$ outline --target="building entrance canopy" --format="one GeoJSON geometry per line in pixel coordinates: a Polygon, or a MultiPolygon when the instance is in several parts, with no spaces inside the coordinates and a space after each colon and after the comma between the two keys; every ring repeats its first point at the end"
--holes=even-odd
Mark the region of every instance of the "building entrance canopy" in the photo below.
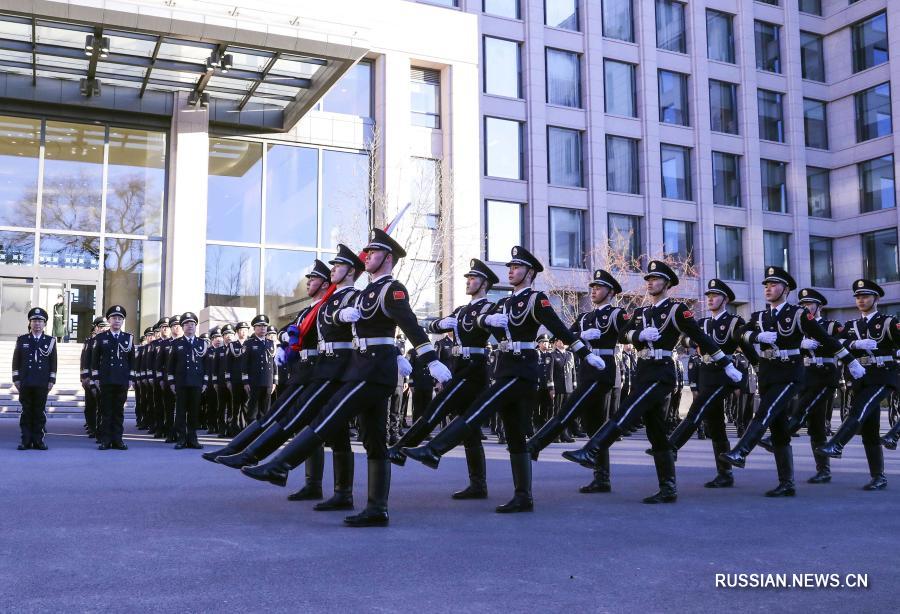
{"type": "Polygon", "coordinates": [[[175,91],[190,92],[190,102],[208,106],[210,122],[263,131],[288,131],[367,50],[366,27],[351,23],[354,18],[365,24],[365,2],[340,2],[344,9],[350,4],[361,10],[343,10],[329,21],[331,9],[318,2],[268,2],[266,12],[254,8],[255,2],[214,3],[189,0],[151,0],[135,2],[73,0],[29,2],[32,12],[22,14],[18,0],[0,0],[0,99],[68,105],[112,111],[171,116],[175,91]]]}

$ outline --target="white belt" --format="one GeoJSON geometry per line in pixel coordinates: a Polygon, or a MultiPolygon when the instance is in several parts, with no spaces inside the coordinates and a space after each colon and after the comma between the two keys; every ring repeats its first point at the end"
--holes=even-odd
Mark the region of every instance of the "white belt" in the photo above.
{"type": "Polygon", "coordinates": [[[613,356],[616,350],[612,349],[590,349],[590,353],[597,356],[613,356]]]}
{"type": "Polygon", "coordinates": [[[451,353],[454,356],[461,356],[464,358],[469,358],[471,354],[484,355],[486,351],[485,348],[480,347],[462,346],[453,346],[451,353]]]}
{"type": "Polygon", "coordinates": [[[772,360],[779,359],[787,362],[791,357],[800,355],[800,349],[767,349],[762,352],[761,358],[772,360]]]}
{"type": "Polygon", "coordinates": [[[891,356],[864,356],[857,359],[861,365],[866,366],[874,365],[880,367],[885,365],[886,363],[890,363],[894,362],[894,358],[891,356]]]}
{"type": "Polygon", "coordinates": [[[395,340],[391,337],[376,337],[362,338],[358,337],[354,339],[353,346],[357,348],[361,352],[365,352],[369,346],[395,345],[395,340]]]}
{"type": "Polygon", "coordinates": [[[656,349],[643,349],[638,352],[638,357],[642,359],[651,359],[660,360],[672,357],[672,351],[668,350],[656,349]]]}
{"type": "Polygon", "coordinates": [[[829,364],[835,364],[835,358],[809,357],[804,357],[804,366],[821,366],[829,364]]]}
{"type": "MultiPolygon", "coordinates": [[[[717,362],[717,360],[715,360],[709,355],[705,355],[705,354],[701,356],[701,362],[705,364],[713,364],[717,362]]],[[[725,355],[725,357],[732,361],[732,355],[725,355]]]]}
{"type": "Polygon", "coordinates": [[[351,350],[355,348],[353,342],[330,342],[318,341],[318,350],[327,354],[333,354],[335,350],[351,350]]]}
{"type": "Polygon", "coordinates": [[[525,350],[535,350],[537,347],[537,342],[501,340],[499,344],[498,349],[503,352],[511,352],[518,354],[525,350]]]}
{"type": "Polygon", "coordinates": [[[318,355],[318,350],[314,349],[305,349],[299,351],[298,354],[301,360],[307,360],[318,355]]]}

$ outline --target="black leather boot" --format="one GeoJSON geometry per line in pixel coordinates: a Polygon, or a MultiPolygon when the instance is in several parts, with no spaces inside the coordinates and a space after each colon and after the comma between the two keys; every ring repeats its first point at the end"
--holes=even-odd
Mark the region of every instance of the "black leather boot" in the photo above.
{"type": "Polygon", "coordinates": [[[880,444],[865,444],[864,448],[866,455],[870,473],[872,480],[865,485],[863,489],[869,491],[882,490],[886,488],[887,482],[884,472],[883,450],[880,444]]]}
{"type": "Polygon", "coordinates": [[[274,422],[240,453],[229,456],[220,456],[216,459],[218,463],[235,469],[256,464],[273,453],[288,439],[288,435],[278,422],[274,422]]]}
{"type": "Polygon", "coordinates": [[[754,419],[748,425],[741,439],[732,451],[725,453],[719,454],[717,458],[730,465],[741,468],[745,467],[746,458],[764,434],[766,429],[762,424],[754,419]]]}
{"type": "Polygon", "coordinates": [[[596,453],[596,462],[594,468],[594,477],[591,483],[579,488],[579,492],[584,494],[595,493],[606,493],[611,491],[609,464],[609,448],[603,448],[596,453]]]}
{"type": "Polygon", "coordinates": [[[795,490],[793,468],[793,458],[791,445],[778,446],[774,447],[774,453],[779,483],[777,487],[764,493],[766,497],[792,497],[796,495],[795,490]]]}
{"type": "Polygon", "coordinates": [[[333,451],[334,495],[327,500],[315,505],[313,509],[317,511],[326,511],[349,510],[354,509],[353,498],[354,456],[353,451],[333,451]]]}
{"type": "Polygon", "coordinates": [[[292,441],[269,461],[260,465],[250,467],[246,466],[241,468],[241,472],[245,475],[256,480],[265,481],[282,487],[286,486],[288,473],[312,455],[323,444],[323,440],[310,427],[306,427],[295,436],[292,441]]]}
{"type": "Polygon", "coordinates": [[[403,450],[404,448],[417,446],[425,440],[433,429],[433,425],[429,423],[424,417],[420,417],[413,424],[400,438],[396,443],[388,448],[388,458],[390,462],[399,466],[404,466],[407,458],[403,450]]]}
{"type": "Polygon", "coordinates": [[[530,438],[526,444],[526,448],[532,460],[537,461],[540,453],[544,449],[558,437],[563,429],[561,422],[558,416],[553,416],[530,438]]]}
{"type": "Polygon", "coordinates": [[[307,458],[305,462],[305,473],[306,483],[300,490],[288,496],[288,500],[292,501],[313,500],[321,500],[323,497],[322,486],[322,482],[324,470],[324,448],[321,446],[307,458]]]}
{"type": "Polygon", "coordinates": [[[596,459],[599,452],[603,449],[608,449],[623,433],[618,424],[613,420],[608,420],[591,438],[585,446],[578,450],[563,452],[562,456],[566,459],[593,470],[596,464],[596,459]]]}
{"type": "Polygon", "coordinates": [[[510,454],[510,460],[515,491],[514,496],[510,501],[496,508],[496,513],[510,513],[529,512],[533,511],[533,501],[531,489],[532,471],[530,455],[526,452],[522,453],[510,454]]]}
{"type": "Polygon", "coordinates": [[[463,417],[457,417],[451,423],[424,446],[410,448],[405,446],[401,451],[409,458],[417,461],[433,469],[437,469],[441,456],[448,452],[465,439],[470,429],[463,417]]]}
{"type": "Polygon", "coordinates": [[[832,458],[841,458],[843,448],[852,438],[857,432],[859,428],[859,421],[854,417],[848,417],[838,430],[829,443],[816,449],[816,452],[832,458]]]}
{"type": "Polygon", "coordinates": [[[677,500],[677,492],[675,474],[675,463],[674,454],[671,449],[667,449],[659,451],[654,454],[654,458],[659,484],[659,491],[653,495],[647,497],[642,500],[643,503],[648,504],[673,503],[677,500]]]}
{"type": "Polygon", "coordinates": [[[202,458],[215,463],[220,456],[228,456],[240,453],[263,431],[260,421],[254,421],[244,429],[227,445],[220,449],[202,454],[202,458]]]}
{"type": "Polygon", "coordinates": [[[388,509],[387,505],[389,496],[391,475],[391,463],[386,459],[368,459],[368,505],[360,514],[346,517],[343,522],[348,526],[357,527],[386,526],[389,522],[388,509]]]}
{"type": "Polygon", "coordinates": [[[465,451],[470,484],[464,489],[453,493],[452,498],[457,500],[472,499],[484,499],[488,497],[486,478],[486,468],[484,448],[480,445],[476,447],[466,447],[465,451]]]}
{"type": "Polygon", "coordinates": [[[831,480],[830,461],[830,457],[816,451],[824,442],[811,440],[810,444],[812,449],[816,465],[816,474],[806,481],[811,484],[816,484],[829,483],[831,480]]]}
{"type": "Polygon", "coordinates": [[[695,424],[686,418],[681,421],[671,434],[668,439],[670,447],[674,450],[679,450],[686,444],[697,429],[695,424]]]}
{"type": "Polygon", "coordinates": [[[774,454],[775,447],[771,440],[771,436],[767,436],[760,440],[758,445],[763,449],[769,452],[774,454]]]}
{"type": "Polygon", "coordinates": [[[712,445],[717,471],[716,477],[712,480],[704,484],[704,488],[728,488],[733,487],[734,483],[733,473],[729,464],[719,458],[721,454],[726,454],[729,449],[727,440],[723,441],[719,441],[713,440],[712,445]]]}
{"type": "Polygon", "coordinates": [[[890,450],[896,450],[898,442],[900,439],[900,420],[898,420],[891,430],[883,437],[881,439],[881,445],[890,450]]]}

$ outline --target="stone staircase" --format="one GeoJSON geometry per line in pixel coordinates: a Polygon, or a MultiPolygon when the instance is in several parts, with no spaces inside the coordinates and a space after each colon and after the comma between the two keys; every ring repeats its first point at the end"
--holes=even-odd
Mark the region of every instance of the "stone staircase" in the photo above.
{"type": "MultiPolygon", "coordinates": [[[[82,345],[78,343],[60,343],[58,347],[57,356],[58,360],[56,385],[48,396],[47,405],[48,414],[66,415],[84,413],[84,392],[81,386],[79,362],[82,345]]],[[[0,341],[0,415],[18,414],[20,410],[17,391],[12,387],[11,364],[15,345],[15,341],[0,341]]],[[[133,414],[134,408],[133,392],[129,391],[125,409],[126,415],[133,414]]]]}

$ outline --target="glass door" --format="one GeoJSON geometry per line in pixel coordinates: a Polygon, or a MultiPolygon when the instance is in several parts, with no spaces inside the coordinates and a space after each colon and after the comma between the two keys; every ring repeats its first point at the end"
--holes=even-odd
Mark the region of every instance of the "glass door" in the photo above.
{"type": "Polygon", "coordinates": [[[50,317],[47,327],[47,333],[56,337],[61,342],[82,342],[89,336],[93,319],[96,315],[97,295],[97,284],[91,282],[71,281],[41,280],[38,289],[38,305],[44,306],[50,317]]]}
{"type": "Polygon", "coordinates": [[[32,295],[33,285],[30,280],[0,277],[0,340],[14,340],[19,336],[27,332],[27,314],[32,306],[32,295]]]}

